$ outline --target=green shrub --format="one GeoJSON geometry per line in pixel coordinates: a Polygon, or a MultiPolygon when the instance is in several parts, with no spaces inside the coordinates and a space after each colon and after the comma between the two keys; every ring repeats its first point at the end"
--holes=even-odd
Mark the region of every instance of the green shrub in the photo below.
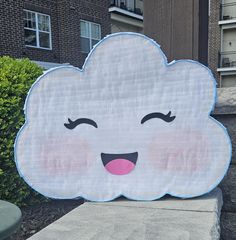
{"type": "Polygon", "coordinates": [[[17,172],[14,160],[14,143],[16,135],[20,128],[24,123],[24,117],[23,108],[26,96],[32,84],[42,73],[43,69],[36,64],[27,59],[17,60],[5,56],[0,58],[0,199],[9,201],[21,206],[27,205],[46,200],[46,199],[41,196],[32,190],[28,186],[20,177],[17,172]]]}

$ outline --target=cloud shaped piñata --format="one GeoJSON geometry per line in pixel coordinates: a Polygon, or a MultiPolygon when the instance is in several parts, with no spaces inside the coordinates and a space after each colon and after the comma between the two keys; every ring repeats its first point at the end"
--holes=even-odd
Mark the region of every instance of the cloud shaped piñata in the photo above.
{"type": "Polygon", "coordinates": [[[166,58],[156,43],[143,35],[131,33],[120,33],[108,36],[93,49],[86,61],[82,70],[68,66],[53,69],[42,75],[32,87],[28,95],[25,106],[26,122],[18,134],[15,145],[15,159],[19,173],[30,186],[40,193],[53,198],[70,198],[83,197],[90,200],[99,201],[111,200],[121,195],[137,200],[151,200],[159,198],[168,193],[174,196],[183,197],[192,197],[201,195],[213,189],[222,179],[226,172],[229,165],[231,154],[230,140],[224,127],[209,115],[214,105],[216,88],[215,82],[209,69],[196,62],[182,60],[167,64],[166,58]]]}

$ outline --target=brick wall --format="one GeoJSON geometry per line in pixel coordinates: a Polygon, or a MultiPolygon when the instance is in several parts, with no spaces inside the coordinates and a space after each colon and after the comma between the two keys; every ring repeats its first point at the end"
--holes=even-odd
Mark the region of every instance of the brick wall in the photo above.
{"type": "Polygon", "coordinates": [[[21,0],[0,0],[0,6],[1,4],[0,11],[0,55],[10,55],[14,57],[18,57],[22,56],[23,52],[24,41],[23,36],[23,1],[21,0]]]}
{"type": "Polygon", "coordinates": [[[0,13],[0,55],[8,55],[19,58],[23,57],[27,57],[33,60],[60,63],[69,63],[75,66],[82,66],[87,54],[81,53],[80,44],[80,19],[83,19],[101,24],[102,38],[111,32],[111,27],[110,16],[108,9],[110,2],[109,0],[69,0],[47,0],[43,1],[37,0],[0,0],[1,4],[0,13]],[[25,47],[24,42],[23,8],[24,9],[30,10],[50,15],[51,19],[52,43],[52,50],[47,50],[28,47],[25,47]]]}
{"type": "Polygon", "coordinates": [[[219,53],[221,45],[221,34],[220,27],[218,23],[220,19],[220,6],[221,0],[210,0],[210,7],[209,26],[209,37],[208,44],[209,42],[208,57],[208,65],[209,67],[212,71],[218,83],[219,88],[220,76],[217,70],[219,58],[219,53]]]}
{"type": "Polygon", "coordinates": [[[80,21],[81,19],[101,24],[102,38],[111,32],[111,26],[110,15],[108,11],[110,1],[106,0],[100,0],[96,1],[92,0],[73,0],[69,1],[65,0],[58,1],[58,17],[60,20],[59,24],[60,34],[61,62],[68,62],[76,66],[82,66],[87,54],[81,53],[80,36],[80,21]]]}

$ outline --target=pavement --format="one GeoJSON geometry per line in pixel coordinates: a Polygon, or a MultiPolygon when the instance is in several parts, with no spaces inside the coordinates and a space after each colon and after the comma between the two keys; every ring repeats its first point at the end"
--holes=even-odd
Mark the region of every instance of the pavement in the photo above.
{"type": "Polygon", "coordinates": [[[98,203],[92,202],[87,202],[73,210],[61,218],[28,239],[31,240],[83,240],[155,240],[220,240],[220,214],[223,203],[221,190],[217,188],[211,192],[201,197],[190,199],[180,199],[171,197],[167,197],[154,201],[132,201],[122,198],[109,202],[98,203]]]}

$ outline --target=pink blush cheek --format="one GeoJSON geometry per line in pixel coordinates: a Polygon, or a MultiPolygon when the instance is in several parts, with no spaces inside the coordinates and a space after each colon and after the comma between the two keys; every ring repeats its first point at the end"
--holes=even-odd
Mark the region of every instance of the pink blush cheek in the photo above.
{"type": "Polygon", "coordinates": [[[149,147],[150,151],[149,159],[154,167],[162,171],[175,171],[189,173],[200,171],[205,168],[206,165],[210,165],[205,162],[210,160],[209,155],[209,143],[208,137],[201,132],[193,131],[189,135],[189,131],[176,131],[169,134],[164,133],[158,134],[158,137],[153,138],[153,140],[149,147]]]}
{"type": "Polygon", "coordinates": [[[40,165],[43,170],[51,176],[63,175],[76,173],[80,174],[84,174],[87,170],[92,161],[93,157],[89,145],[85,140],[77,138],[75,139],[67,139],[69,138],[63,139],[58,137],[56,138],[50,138],[50,141],[46,141],[41,147],[40,158],[40,165]]]}

